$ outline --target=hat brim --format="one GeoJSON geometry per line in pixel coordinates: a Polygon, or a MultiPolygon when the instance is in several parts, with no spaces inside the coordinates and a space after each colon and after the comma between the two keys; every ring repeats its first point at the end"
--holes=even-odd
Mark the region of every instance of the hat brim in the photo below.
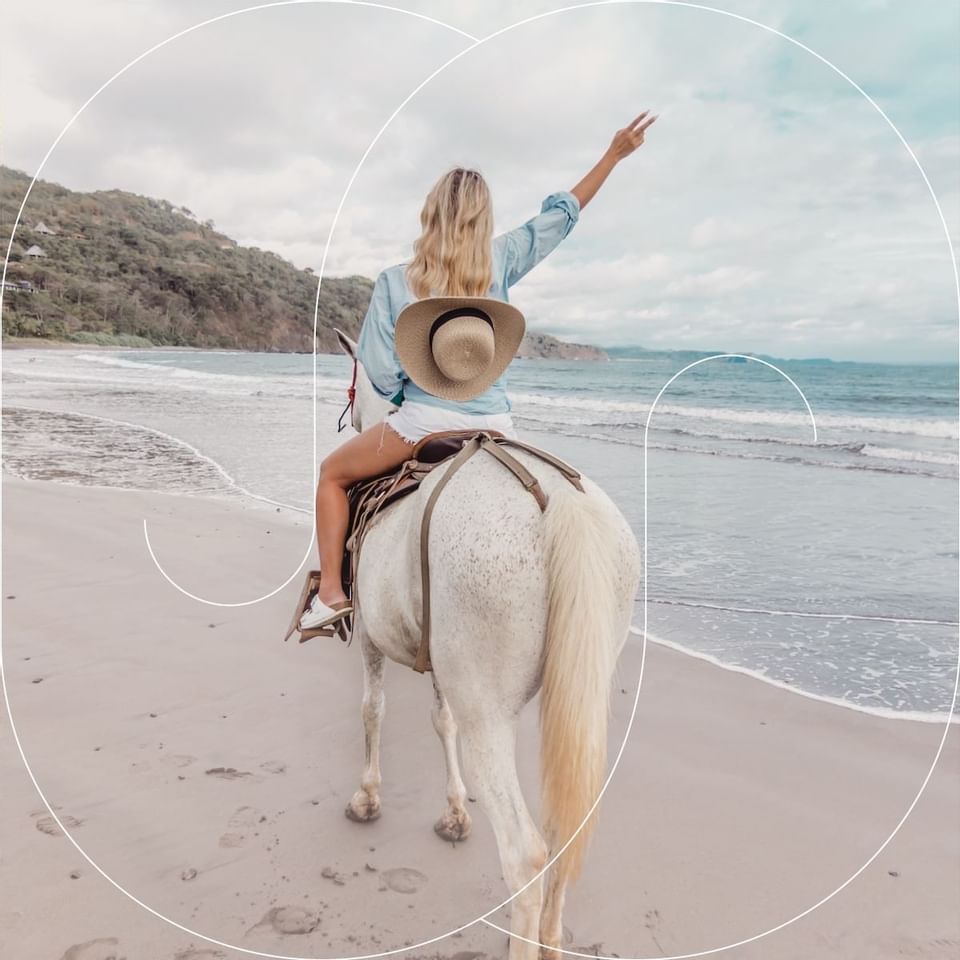
{"type": "Polygon", "coordinates": [[[524,336],[525,322],[523,315],[517,308],[504,301],[482,297],[436,297],[414,301],[402,310],[396,321],[394,338],[398,358],[405,373],[414,383],[429,394],[452,401],[468,401],[482,394],[501,376],[515,356],[524,336]],[[494,353],[491,362],[479,376],[465,381],[453,380],[445,376],[437,366],[430,346],[430,331],[434,321],[445,313],[459,308],[471,308],[483,311],[490,318],[494,335],[494,353]]]}

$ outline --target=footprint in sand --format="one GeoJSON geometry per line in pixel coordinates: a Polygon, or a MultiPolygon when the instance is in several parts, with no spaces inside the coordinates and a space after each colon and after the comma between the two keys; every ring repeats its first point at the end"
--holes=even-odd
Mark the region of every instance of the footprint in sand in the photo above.
{"type": "Polygon", "coordinates": [[[228,827],[235,828],[252,827],[265,819],[259,810],[250,806],[240,806],[228,820],[228,827]]]}
{"type": "Polygon", "coordinates": [[[235,780],[253,776],[251,772],[241,771],[231,767],[214,767],[206,770],[204,774],[222,779],[231,780],[235,780]]]}
{"type": "Polygon", "coordinates": [[[281,774],[285,772],[287,768],[285,763],[278,761],[268,761],[261,764],[260,768],[268,772],[276,774],[281,774]]]}
{"type": "Polygon", "coordinates": [[[219,846],[223,848],[239,847],[245,842],[248,833],[258,824],[266,821],[266,817],[258,809],[248,806],[241,806],[234,813],[227,822],[228,831],[219,838],[219,846]]]}
{"type": "Polygon", "coordinates": [[[332,880],[336,885],[343,886],[346,884],[346,880],[336,871],[332,867],[326,866],[321,870],[321,876],[325,879],[332,880]]]}
{"type": "Polygon", "coordinates": [[[570,950],[589,956],[600,956],[606,953],[603,943],[593,943],[595,944],[586,945],[572,946],[570,950]]]}
{"type": "Polygon", "coordinates": [[[413,868],[399,867],[382,871],[380,877],[383,883],[389,889],[402,894],[415,894],[427,882],[428,878],[425,874],[413,868]]]}
{"type": "Polygon", "coordinates": [[[60,960],[126,960],[125,956],[119,951],[118,940],[112,937],[108,938],[101,938],[74,945],[68,948],[60,960]]]}
{"type": "MultiPolygon", "coordinates": [[[[62,836],[62,832],[56,821],[53,817],[48,815],[36,820],[35,824],[36,828],[41,832],[51,836],[62,836]]],[[[82,825],[83,821],[68,815],[59,817],[62,824],[68,829],[73,829],[82,825]]]]}
{"type": "Polygon", "coordinates": [[[262,926],[269,926],[278,933],[286,935],[299,935],[308,934],[316,930],[320,923],[320,915],[300,906],[282,906],[270,909],[253,929],[262,926]]]}
{"type": "Polygon", "coordinates": [[[227,954],[220,950],[212,948],[192,948],[192,947],[175,953],[173,960],[226,960],[227,954]]]}
{"type": "Polygon", "coordinates": [[[186,767],[195,762],[197,758],[189,755],[175,754],[168,754],[161,761],[162,764],[178,768],[186,767]]]}

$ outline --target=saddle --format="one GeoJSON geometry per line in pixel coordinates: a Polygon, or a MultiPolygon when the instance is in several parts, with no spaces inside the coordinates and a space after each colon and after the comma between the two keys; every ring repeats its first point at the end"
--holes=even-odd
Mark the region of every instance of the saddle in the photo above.
{"type": "MultiPolygon", "coordinates": [[[[450,464],[427,499],[421,520],[420,553],[423,610],[420,643],[413,669],[422,674],[431,669],[429,654],[430,620],[429,529],[434,506],[444,487],[464,463],[477,452],[483,451],[492,456],[508,470],[534,498],[543,513],[549,500],[536,477],[504,448],[512,447],[526,451],[555,469],[578,490],[583,492],[580,474],[573,467],[542,449],[508,438],[498,431],[483,431],[447,431],[430,434],[413,447],[410,458],[399,467],[384,474],[358,482],[347,490],[350,516],[341,574],[344,592],[353,599],[354,615],[357,611],[356,573],[363,541],[372,522],[381,512],[416,490],[432,471],[443,464],[450,464]]],[[[320,570],[308,573],[293,620],[284,639],[288,639],[296,629],[301,615],[319,586],[320,570]]],[[[338,631],[342,639],[349,642],[351,630],[348,623],[338,631]]],[[[324,631],[303,631],[301,643],[324,631]]]]}

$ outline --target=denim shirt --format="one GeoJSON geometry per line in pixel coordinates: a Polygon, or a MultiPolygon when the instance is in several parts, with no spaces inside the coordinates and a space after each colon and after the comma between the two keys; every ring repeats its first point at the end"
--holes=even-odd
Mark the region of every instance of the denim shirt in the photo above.
{"type": "MultiPolygon", "coordinates": [[[[386,268],[376,279],[371,301],[358,338],[357,357],[378,393],[393,402],[412,401],[473,414],[505,413],[512,408],[506,393],[505,375],[501,375],[486,391],[469,401],[451,401],[427,393],[406,377],[395,351],[394,330],[397,318],[403,308],[417,299],[408,288],[405,277],[406,263],[386,268]]],[[[569,233],[579,218],[579,202],[571,192],[561,191],[550,195],[543,201],[541,212],[521,226],[494,238],[492,246],[493,280],[488,296],[507,302],[507,291],[553,250],[569,233]]]]}

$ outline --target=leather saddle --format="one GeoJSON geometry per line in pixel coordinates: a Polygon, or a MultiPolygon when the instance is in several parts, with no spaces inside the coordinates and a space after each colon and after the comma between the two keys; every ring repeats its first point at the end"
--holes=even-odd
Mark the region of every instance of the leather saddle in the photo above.
{"type": "MultiPolygon", "coordinates": [[[[519,460],[508,453],[506,448],[512,447],[524,450],[556,469],[578,490],[583,491],[580,475],[573,467],[544,450],[509,438],[496,430],[481,431],[447,431],[430,434],[413,446],[410,458],[397,468],[381,475],[358,482],[347,490],[350,516],[341,573],[344,592],[353,599],[354,616],[357,610],[356,573],[363,540],[372,522],[381,512],[418,489],[423,480],[438,466],[449,462],[449,466],[433,489],[425,505],[421,523],[421,570],[423,582],[423,605],[422,636],[414,669],[421,673],[430,669],[429,652],[430,613],[429,606],[429,525],[434,505],[447,482],[467,459],[482,450],[497,459],[532,495],[542,511],[546,509],[548,499],[536,477],[519,460]]],[[[296,630],[300,615],[308,604],[319,583],[320,571],[310,571],[286,639],[296,630]]],[[[348,625],[339,631],[342,640],[350,641],[350,630],[348,625]]],[[[301,642],[319,633],[308,631],[301,635],[301,642]]]]}

